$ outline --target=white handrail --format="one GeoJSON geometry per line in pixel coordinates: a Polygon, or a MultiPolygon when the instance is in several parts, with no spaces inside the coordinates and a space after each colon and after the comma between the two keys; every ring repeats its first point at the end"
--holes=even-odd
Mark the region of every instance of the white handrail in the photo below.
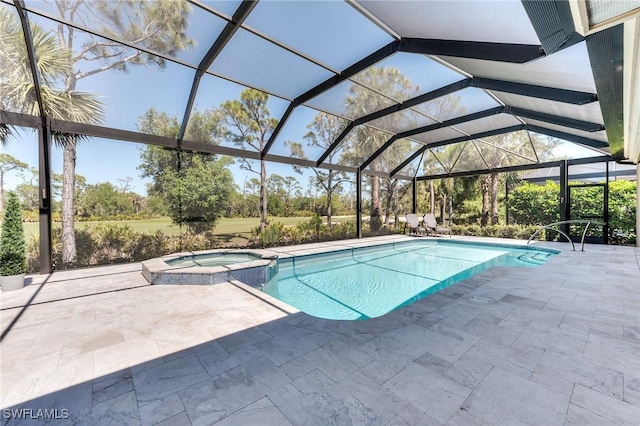
{"type": "Polygon", "coordinates": [[[527,246],[531,241],[532,239],[542,231],[546,229],[553,230],[563,235],[572,245],[572,251],[575,251],[575,246],[573,242],[569,236],[565,233],[557,228],[553,228],[552,226],[559,225],[575,223],[579,223],[586,224],[581,239],[581,251],[584,251],[584,242],[586,235],[588,229],[591,224],[598,225],[606,225],[606,222],[599,222],[595,221],[585,220],[575,219],[577,220],[569,220],[561,221],[549,224],[542,227],[534,232],[531,236],[527,242],[527,246]]]}

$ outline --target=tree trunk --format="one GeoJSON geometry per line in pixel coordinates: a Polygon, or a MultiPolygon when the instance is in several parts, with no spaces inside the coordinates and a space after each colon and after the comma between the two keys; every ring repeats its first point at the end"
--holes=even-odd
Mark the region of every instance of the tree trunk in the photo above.
{"type": "Polygon", "coordinates": [[[61,238],[62,246],[62,261],[63,265],[71,265],[75,264],[77,260],[75,231],[74,228],[74,207],[75,185],[76,149],[77,138],[70,136],[65,143],[63,150],[63,178],[61,220],[62,218],[62,234],[61,238]]]}
{"type": "Polygon", "coordinates": [[[372,232],[376,232],[380,230],[382,224],[381,219],[380,189],[380,178],[377,176],[371,176],[371,199],[370,222],[370,227],[372,232]]]}
{"type": "Polygon", "coordinates": [[[429,180],[429,203],[430,213],[435,215],[435,191],[434,184],[433,180],[429,180]]]}
{"type": "Polygon", "coordinates": [[[447,195],[443,193],[440,208],[440,217],[441,223],[444,223],[445,222],[447,201],[447,195]]]}
{"type": "Polygon", "coordinates": [[[266,164],[264,160],[260,160],[260,199],[259,203],[260,221],[260,231],[263,232],[268,224],[267,213],[267,181],[266,164]]]}
{"type": "Polygon", "coordinates": [[[330,229],[332,226],[332,191],[328,191],[327,194],[327,225],[330,229]]]}
{"type": "Polygon", "coordinates": [[[498,202],[499,183],[498,174],[495,173],[490,175],[491,189],[491,221],[492,225],[497,225],[499,221],[498,202]]]}
{"type": "Polygon", "coordinates": [[[481,222],[481,227],[486,227],[488,223],[489,211],[489,178],[487,175],[483,175],[480,182],[481,184],[482,203],[481,222]]]}
{"type": "Polygon", "coordinates": [[[385,218],[384,222],[387,227],[389,227],[390,220],[391,206],[392,199],[393,195],[393,189],[391,186],[387,192],[385,202],[385,218]]]}
{"type": "Polygon", "coordinates": [[[327,216],[327,225],[330,229],[332,225],[332,192],[333,194],[332,179],[333,175],[332,171],[328,171],[327,184],[327,212],[326,210],[327,216]]]}

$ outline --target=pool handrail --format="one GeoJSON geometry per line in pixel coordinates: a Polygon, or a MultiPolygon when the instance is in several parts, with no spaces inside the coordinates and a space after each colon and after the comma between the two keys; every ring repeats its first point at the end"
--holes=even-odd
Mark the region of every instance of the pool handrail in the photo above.
{"type": "Polygon", "coordinates": [[[606,225],[606,223],[604,222],[580,219],[576,219],[572,220],[567,220],[556,222],[543,226],[539,229],[534,232],[527,241],[527,246],[533,238],[541,232],[546,229],[553,230],[559,233],[565,237],[572,245],[572,251],[575,251],[575,244],[567,234],[559,229],[553,227],[553,226],[560,225],[576,223],[582,224],[586,224],[581,239],[581,251],[585,252],[584,251],[584,242],[586,235],[588,229],[591,224],[598,225],[606,225]]]}

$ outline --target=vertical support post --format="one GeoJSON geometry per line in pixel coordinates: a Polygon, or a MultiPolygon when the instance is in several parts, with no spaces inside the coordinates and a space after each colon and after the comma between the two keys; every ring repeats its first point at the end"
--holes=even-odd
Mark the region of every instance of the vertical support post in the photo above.
{"type": "Polygon", "coordinates": [[[608,244],[609,228],[609,177],[610,179],[609,170],[609,163],[607,160],[606,164],[605,175],[605,182],[603,198],[604,205],[603,206],[603,216],[605,224],[603,227],[603,236],[604,244],[608,244]]]}
{"type": "Polygon", "coordinates": [[[415,214],[417,213],[417,202],[418,198],[417,183],[417,178],[415,175],[412,181],[412,213],[415,214]]]}
{"type": "Polygon", "coordinates": [[[361,200],[362,184],[361,180],[362,176],[361,170],[359,167],[356,172],[356,218],[357,238],[362,238],[362,229],[361,208],[361,200]]]}
{"type": "MultiPolygon", "coordinates": [[[[568,183],[568,170],[569,168],[567,160],[563,160],[560,166],[560,171],[559,175],[560,181],[560,195],[559,205],[560,211],[560,221],[564,221],[569,220],[570,216],[570,205],[568,183]]],[[[569,235],[569,224],[564,224],[559,227],[565,234],[569,235]]]]}
{"type": "Polygon", "coordinates": [[[51,131],[47,119],[46,123],[40,126],[38,134],[39,138],[38,142],[39,148],[39,230],[39,273],[44,274],[52,273],[52,253],[51,230],[52,217],[51,194],[51,168],[50,161],[51,131]]]}
{"type": "Polygon", "coordinates": [[[636,166],[636,247],[640,247],[640,162],[636,166]]]}

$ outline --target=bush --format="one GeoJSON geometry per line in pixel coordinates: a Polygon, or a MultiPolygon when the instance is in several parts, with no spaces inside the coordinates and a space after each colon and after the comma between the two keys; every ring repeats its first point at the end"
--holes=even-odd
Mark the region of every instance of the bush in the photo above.
{"type": "Polygon", "coordinates": [[[20,202],[15,192],[9,192],[4,217],[2,224],[2,231],[0,237],[0,276],[10,276],[24,273],[26,269],[25,241],[20,202]]]}
{"type": "MultiPolygon", "coordinates": [[[[478,226],[480,225],[452,225],[451,230],[452,234],[457,235],[473,236],[488,237],[501,238],[524,239],[528,240],[532,234],[536,232],[541,227],[537,226],[511,225],[494,225],[483,227],[478,226]]],[[[539,239],[543,239],[545,234],[542,232],[536,237],[539,239]]]]}
{"type": "Polygon", "coordinates": [[[546,225],[560,220],[559,207],[558,200],[559,202],[560,189],[559,184],[552,181],[547,181],[547,183],[543,186],[525,182],[518,186],[510,193],[508,202],[510,214],[513,221],[519,224],[528,225],[546,225]]]}
{"type": "MultiPolygon", "coordinates": [[[[187,232],[180,235],[168,235],[159,230],[152,234],[134,230],[127,225],[109,224],[88,225],[76,230],[77,257],[77,263],[71,266],[81,267],[134,262],[148,259],[182,251],[193,251],[210,249],[216,246],[218,242],[215,236],[211,232],[198,234],[187,232]]],[[[27,249],[28,270],[33,271],[37,270],[39,259],[39,242],[37,236],[28,240],[27,249]]],[[[61,263],[62,256],[61,229],[54,228],[52,234],[52,248],[54,263],[58,269],[67,267],[61,263]]]]}
{"type": "MultiPolygon", "coordinates": [[[[356,223],[352,222],[340,223],[334,223],[330,229],[320,216],[316,215],[308,221],[294,226],[285,226],[279,222],[271,223],[262,233],[258,228],[254,228],[249,243],[249,247],[265,248],[315,242],[321,242],[348,239],[357,237],[356,223]]],[[[402,228],[392,229],[382,228],[375,233],[372,233],[367,222],[363,222],[362,227],[362,232],[363,236],[382,235],[396,233],[401,233],[402,228]]]]}
{"type": "Polygon", "coordinates": [[[637,182],[623,180],[619,180],[609,183],[609,228],[611,235],[610,243],[615,244],[622,244],[635,245],[637,237],[635,228],[636,214],[636,200],[637,182]]]}

